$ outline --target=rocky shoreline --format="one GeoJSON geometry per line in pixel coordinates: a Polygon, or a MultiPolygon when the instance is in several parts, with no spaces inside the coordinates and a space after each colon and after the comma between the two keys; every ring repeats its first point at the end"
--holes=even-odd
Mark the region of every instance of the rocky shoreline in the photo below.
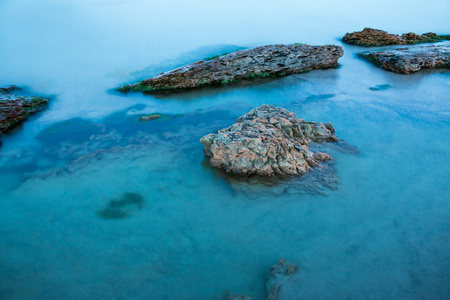
{"type": "Polygon", "coordinates": [[[386,70],[398,73],[409,74],[425,68],[435,69],[433,68],[450,68],[450,46],[422,46],[420,47],[415,47],[391,49],[376,51],[361,52],[358,55],[363,58],[386,70]]]}
{"type": "Polygon", "coordinates": [[[403,34],[401,36],[394,34],[389,34],[388,32],[381,30],[369,28],[364,28],[363,30],[358,32],[346,33],[342,39],[342,41],[348,44],[367,47],[374,46],[401,45],[408,45],[422,43],[432,43],[439,42],[445,40],[450,40],[450,35],[438,35],[435,33],[431,32],[420,35],[411,32],[403,34]]]}
{"type": "Polygon", "coordinates": [[[335,130],[331,123],[325,124],[318,122],[307,122],[303,119],[299,119],[292,113],[282,108],[278,108],[270,105],[262,105],[239,117],[235,124],[227,128],[219,130],[216,134],[209,134],[201,138],[201,142],[204,146],[205,155],[210,157],[210,164],[214,167],[233,174],[245,176],[258,175],[263,177],[302,175],[310,171],[321,162],[332,160],[328,154],[319,152],[313,153],[308,147],[308,143],[336,142],[340,140],[334,134],[335,130]]]}
{"type": "Polygon", "coordinates": [[[13,93],[21,90],[21,88],[15,86],[11,86],[6,88],[0,88],[0,134],[4,133],[8,131],[25,120],[28,116],[44,109],[48,105],[49,99],[44,97],[26,96],[18,95],[13,93]]]}
{"type": "Polygon", "coordinates": [[[220,85],[247,79],[261,77],[282,76],[310,71],[316,69],[334,68],[339,66],[338,60],[343,54],[342,47],[333,45],[314,46],[299,44],[292,44],[288,45],[272,45],[237,51],[232,53],[216,57],[210,60],[201,60],[158,75],[135,84],[128,85],[118,88],[117,90],[124,93],[131,92],[143,92],[148,93],[160,91],[187,89],[195,88],[210,85],[220,85]]]}

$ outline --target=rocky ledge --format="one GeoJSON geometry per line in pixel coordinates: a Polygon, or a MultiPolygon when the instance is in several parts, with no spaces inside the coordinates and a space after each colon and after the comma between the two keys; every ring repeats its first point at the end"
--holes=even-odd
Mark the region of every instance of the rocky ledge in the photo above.
{"type": "Polygon", "coordinates": [[[235,124],[227,128],[219,130],[216,134],[209,134],[201,138],[201,142],[204,146],[205,155],[209,157],[211,165],[226,172],[246,176],[254,175],[265,176],[301,175],[309,171],[321,161],[327,161],[332,158],[327,154],[319,152],[313,153],[308,147],[309,142],[336,142],[340,140],[334,135],[335,130],[331,123],[325,124],[318,122],[307,122],[303,119],[299,119],[292,113],[282,108],[277,108],[270,105],[262,105],[239,117],[235,124]]]}
{"type": "Polygon", "coordinates": [[[11,86],[6,88],[0,88],[0,134],[7,131],[27,118],[31,114],[35,113],[43,109],[47,106],[49,99],[42,97],[34,97],[18,95],[13,94],[13,93],[21,90],[21,88],[15,86],[11,86]]]}
{"type": "Polygon", "coordinates": [[[390,49],[378,51],[370,51],[359,53],[358,55],[363,58],[374,63],[384,69],[393,72],[406,74],[418,71],[424,68],[450,68],[450,46],[423,46],[421,47],[400,48],[394,49],[390,49]]]}
{"type": "Polygon", "coordinates": [[[333,45],[314,46],[299,44],[293,44],[289,45],[272,45],[243,50],[216,57],[210,60],[201,60],[158,75],[135,84],[127,85],[117,89],[121,92],[152,92],[166,90],[187,89],[217,84],[224,84],[254,77],[258,77],[281,76],[309,71],[315,69],[322,69],[331,68],[339,66],[337,61],[343,54],[342,47],[333,45]]]}
{"type": "Polygon", "coordinates": [[[450,35],[439,35],[431,32],[420,35],[413,33],[407,33],[400,36],[395,34],[390,34],[386,31],[369,28],[364,28],[364,30],[362,31],[350,33],[346,33],[343,38],[342,41],[349,44],[361,46],[376,46],[397,45],[401,45],[423,43],[431,43],[438,42],[444,40],[450,40],[450,35]]]}

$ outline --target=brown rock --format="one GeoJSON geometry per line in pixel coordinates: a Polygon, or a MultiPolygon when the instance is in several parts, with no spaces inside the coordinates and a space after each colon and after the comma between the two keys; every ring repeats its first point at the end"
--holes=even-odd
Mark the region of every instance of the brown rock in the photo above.
{"type": "Polygon", "coordinates": [[[24,120],[31,114],[35,113],[43,109],[48,103],[49,99],[41,97],[32,97],[16,95],[11,94],[14,90],[19,90],[21,89],[15,86],[13,86],[6,88],[0,88],[0,134],[5,132],[24,120]]]}
{"type": "Polygon", "coordinates": [[[414,33],[406,33],[401,36],[394,34],[390,34],[386,31],[369,28],[364,28],[364,31],[350,33],[346,33],[343,38],[343,42],[354,45],[363,46],[375,46],[398,45],[412,44],[423,43],[430,43],[437,42],[450,39],[450,35],[437,35],[434,33],[426,33],[422,35],[418,35],[414,33]]]}

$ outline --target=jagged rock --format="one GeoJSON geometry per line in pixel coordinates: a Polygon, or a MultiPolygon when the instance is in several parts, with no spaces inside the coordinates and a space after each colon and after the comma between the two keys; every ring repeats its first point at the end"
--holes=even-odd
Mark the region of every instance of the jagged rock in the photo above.
{"type": "Polygon", "coordinates": [[[11,86],[6,88],[0,88],[0,134],[7,131],[28,117],[28,115],[35,113],[42,110],[48,103],[49,99],[42,97],[32,97],[12,94],[13,91],[22,90],[18,87],[15,86],[11,86]]]}
{"type": "Polygon", "coordinates": [[[277,108],[270,105],[262,105],[239,117],[235,124],[227,128],[219,130],[216,134],[209,134],[201,138],[201,142],[204,146],[205,155],[209,157],[211,165],[230,173],[247,176],[253,175],[268,176],[301,175],[309,171],[320,162],[332,159],[328,154],[318,152],[314,153],[307,147],[310,142],[336,142],[340,140],[334,135],[335,131],[331,123],[325,124],[318,122],[307,122],[303,119],[299,119],[292,113],[282,108],[277,108]]]}
{"type": "Polygon", "coordinates": [[[430,43],[437,42],[450,39],[450,35],[437,35],[431,32],[420,35],[413,33],[406,33],[401,36],[394,34],[390,34],[386,31],[369,28],[364,28],[364,30],[362,31],[350,33],[346,33],[343,38],[342,41],[349,44],[361,46],[376,46],[397,45],[401,45],[423,43],[430,43]]]}
{"type": "Polygon", "coordinates": [[[297,266],[288,262],[284,259],[280,259],[277,264],[273,265],[271,269],[269,278],[266,282],[266,288],[267,296],[266,300],[278,300],[280,297],[281,292],[282,294],[282,289],[284,285],[289,284],[289,282],[296,272],[298,268],[297,266]]]}
{"type": "Polygon", "coordinates": [[[415,47],[391,49],[376,51],[370,51],[359,53],[359,56],[374,63],[384,69],[393,72],[406,74],[418,71],[423,68],[450,68],[450,46],[423,46],[421,47],[415,47]]]}
{"type": "Polygon", "coordinates": [[[336,67],[338,66],[337,60],[343,55],[342,47],[333,45],[314,46],[299,44],[293,44],[289,45],[272,45],[243,50],[217,57],[211,60],[201,60],[161,74],[138,83],[121,87],[117,90],[124,92],[136,91],[149,92],[164,90],[186,89],[215,84],[222,84],[254,77],[258,77],[281,76],[309,71],[315,69],[322,69],[336,67]]]}

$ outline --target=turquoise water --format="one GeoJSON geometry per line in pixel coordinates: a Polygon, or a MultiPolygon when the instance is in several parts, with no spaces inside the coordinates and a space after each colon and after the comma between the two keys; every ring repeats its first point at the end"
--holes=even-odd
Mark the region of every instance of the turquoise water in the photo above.
{"type": "Polygon", "coordinates": [[[265,297],[264,283],[271,265],[283,257],[300,266],[292,289],[300,299],[447,299],[450,294],[450,177],[448,169],[450,156],[450,71],[429,69],[409,76],[385,72],[355,57],[360,48],[345,45],[341,68],[311,72],[248,85],[201,89],[184,93],[164,95],[117,94],[111,89],[229,49],[279,43],[339,44],[344,33],[370,26],[398,33],[410,31],[448,33],[449,2],[435,1],[425,7],[419,1],[391,3],[368,8],[353,0],[335,5],[331,0],[320,4],[283,2],[230,1],[222,3],[172,1],[158,4],[144,1],[7,1],[0,2],[0,86],[15,84],[25,86],[28,93],[53,96],[49,109],[27,121],[21,128],[2,138],[0,159],[0,299],[222,299],[229,294],[245,294],[261,300],[265,297]],[[311,189],[303,191],[303,183],[315,175],[260,191],[248,184],[238,185],[209,165],[199,141],[201,136],[232,124],[238,116],[263,103],[283,107],[310,121],[332,122],[338,136],[359,149],[359,156],[335,147],[324,148],[335,158],[332,170],[340,177],[336,190],[313,184],[311,189]],[[137,121],[140,115],[157,112],[166,118],[143,123],[137,121]]]}

